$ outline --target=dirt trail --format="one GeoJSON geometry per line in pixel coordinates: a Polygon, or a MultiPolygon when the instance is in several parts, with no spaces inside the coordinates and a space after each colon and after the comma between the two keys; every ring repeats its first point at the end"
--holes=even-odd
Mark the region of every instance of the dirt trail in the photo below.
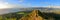
{"type": "Polygon", "coordinates": [[[29,14],[25,17],[23,17],[19,20],[42,20],[44,19],[40,16],[38,16],[38,10],[33,10],[32,13],[29,14]]]}

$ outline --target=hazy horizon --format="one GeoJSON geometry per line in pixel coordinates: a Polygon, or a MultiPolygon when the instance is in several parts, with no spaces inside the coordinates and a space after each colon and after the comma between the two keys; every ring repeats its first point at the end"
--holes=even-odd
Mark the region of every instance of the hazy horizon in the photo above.
{"type": "MultiPolygon", "coordinates": [[[[3,13],[8,12],[10,12],[10,10],[6,10],[6,12],[4,9],[14,8],[25,8],[36,7],[42,7],[53,8],[60,8],[60,0],[0,0],[0,13],[5,12],[3,13]]],[[[15,10],[13,9],[12,9],[13,11],[15,10]]],[[[17,10],[19,9],[15,9],[17,10]]]]}

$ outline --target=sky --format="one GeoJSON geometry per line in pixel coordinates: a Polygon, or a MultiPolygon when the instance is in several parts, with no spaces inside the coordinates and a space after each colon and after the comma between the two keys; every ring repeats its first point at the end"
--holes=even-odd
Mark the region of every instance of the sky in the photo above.
{"type": "Polygon", "coordinates": [[[9,8],[15,8],[18,7],[16,8],[28,7],[49,7],[60,8],[60,0],[0,0],[0,9],[9,8]]]}

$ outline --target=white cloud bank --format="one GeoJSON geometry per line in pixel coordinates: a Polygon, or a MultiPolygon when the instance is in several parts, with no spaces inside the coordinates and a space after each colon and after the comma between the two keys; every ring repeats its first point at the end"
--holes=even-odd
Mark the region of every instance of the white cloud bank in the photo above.
{"type": "Polygon", "coordinates": [[[45,7],[52,8],[60,8],[60,6],[47,6],[45,7]]]}
{"type": "MultiPolygon", "coordinates": [[[[18,5],[15,4],[9,4],[8,2],[4,2],[7,0],[0,0],[0,9],[11,8],[17,7],[17,8],[21,7],[20,8],[24,6],[21,5],[16,4],[18,5]]],[[[25,0],[19,0],[19,2],[23,2],[25,0]]]]}
{"type": "Polygon", "coordinates": [[[12,4],[11,6],[8,2],[3,1],[5,0],[0,0],[0,9],[11,8],[12,4]]]}

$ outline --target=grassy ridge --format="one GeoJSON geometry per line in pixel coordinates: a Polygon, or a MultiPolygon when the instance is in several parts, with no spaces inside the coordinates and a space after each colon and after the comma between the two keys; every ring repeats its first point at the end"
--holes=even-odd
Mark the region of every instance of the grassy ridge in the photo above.
{"type": "Polygon", "coordinates": [[[20,11],[18,12],[11,13],[5,14],[0,16],[0,20],[4,20],[2,19],[7,20],[17,20],[21,18],[21,17],[26,15],[30,12],[20,11]],[[4,17],[4,18],[3,19],[3,17],[4,17]]]}

